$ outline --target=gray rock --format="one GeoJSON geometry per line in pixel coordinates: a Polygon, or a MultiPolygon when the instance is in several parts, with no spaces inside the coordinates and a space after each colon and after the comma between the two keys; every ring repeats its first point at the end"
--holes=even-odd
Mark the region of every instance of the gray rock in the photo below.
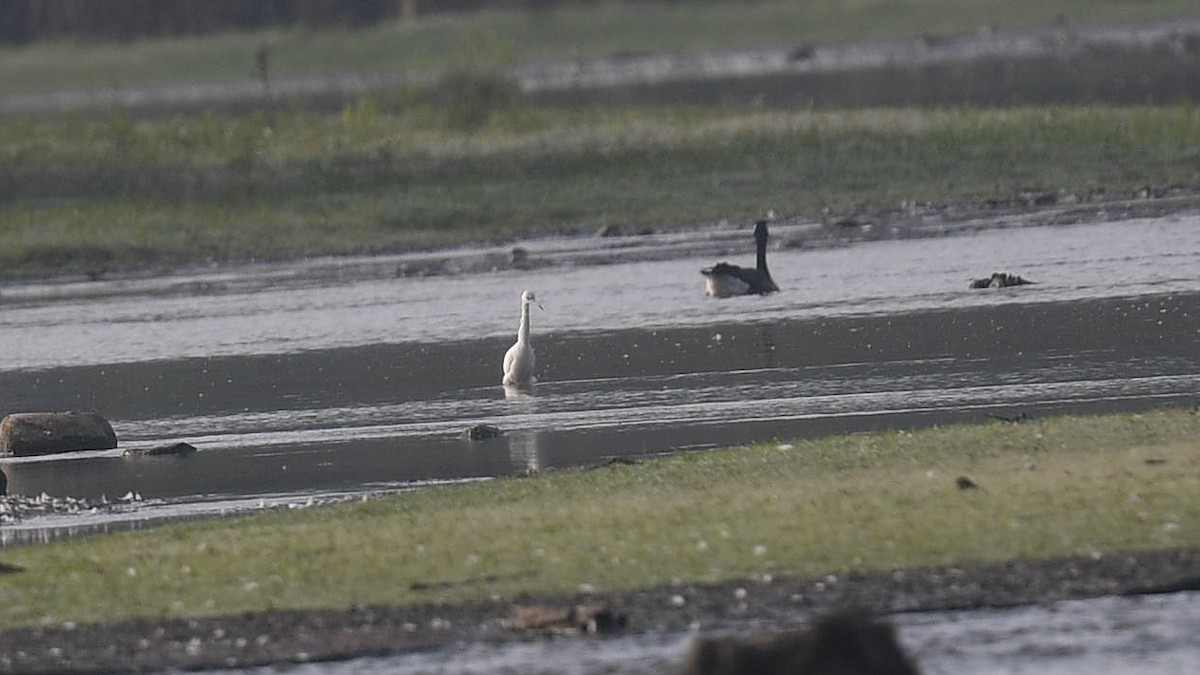
{"type": "Polygon", "coordinates": [[[464,438],[473,441],[482,441],[496,438],[504,434],[504,431],[498,427],[488,424],[478,424],[469,428],[463,432],[464,438]]]}
{"type": "Polygon", "coordinates": [[[111,449],[117,447],[117,438],[109,422],[98,414],[90,412],[32,412],[9,414],[0,421],[0,455],[33,456],[78,451],[111,449]]]}
{"type": "Polygon", "coordinates": [[[999,288],[1003,288],[1021,285],[1028,285],[1036,283],[1019,276],[1003,272],[994,272],[990,277],[973,280],[970,284],[970,289],[999,288]]]}

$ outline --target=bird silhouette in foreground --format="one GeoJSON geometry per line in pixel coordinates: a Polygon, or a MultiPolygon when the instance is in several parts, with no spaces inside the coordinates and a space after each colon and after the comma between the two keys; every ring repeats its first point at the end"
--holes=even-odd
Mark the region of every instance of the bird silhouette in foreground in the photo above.
{"type": "Polygon", "coordinates": [[[977,279],[973,280],[970,285],[970,289],[997,288],[1001,288],[1013,286],[1034,284],[1035,282],[1027,280],[1019,276],[1001,272],[995,272],[990,277],[977,279]]]}
{"type": "Polygon", "coordinates": [[[520,387],[529,387],[537,380],[534,376],[535,356],[529,340],[530,324],[530,306],[536,304],[541,307],[532,291],[527,290],[522,293],[521,300],[521,314],[516,343],[509,348],[504,357],[503,366],[504,375],[502,382],[505,386],[520,387]]]}
{"type": "Polygon", "coordinates": [[[753,635],[745,637],[702,637],[695,640],[686,658],[683,675],[780,675],[784,674],[823,675],[916,675],[920,672],[909,655],[900,646],[893,626],[850,608],[820,617],[806,629],[753,635]]]}
{"type": "Polygon", "coordinates": [[[721,298],[742,295],[767,294],[779,290],[768,270],[766,259],[766,247],[769,234],[766,220],[758,220],[753,234],[756,242],[757,259],[755,268],[746,268],[721,262],[712,267],[700,271],[706,278],[706,295],[721,298]]]}

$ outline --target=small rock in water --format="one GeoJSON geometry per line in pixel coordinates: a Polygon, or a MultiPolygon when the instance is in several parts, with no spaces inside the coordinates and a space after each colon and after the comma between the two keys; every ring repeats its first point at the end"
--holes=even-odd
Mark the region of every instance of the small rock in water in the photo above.
{"type": "Polygon", "coordinates": [[[1034,284],[1035,282],[1027,280],[1019,276],[1010,274],[1005,272],[995,272],[990,277],[973,280],[970,285],[970,289],[1001,288],[1013,286],[1034,284]]]}
{"type": "Polygon", "coordinates": [[[127,457],[136,456],[182,456],[191,454],[197,451],[195,447],[188,443],[184,442],[173,443],[139,448],[129,448],[124,451],[123,455],[127,457]]]}
{"type": "Polygon", "coordinates": [[[464,432],[464,436],[468,439],[474,441],[480,441],[487,440],[498,437],[504,434],[503,430],[496,426],[488,424],[478,424],[469,428],[464,432]]]}

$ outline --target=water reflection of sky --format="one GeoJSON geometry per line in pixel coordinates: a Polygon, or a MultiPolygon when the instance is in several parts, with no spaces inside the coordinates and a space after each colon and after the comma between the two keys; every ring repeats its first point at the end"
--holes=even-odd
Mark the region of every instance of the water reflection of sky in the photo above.
{"type": "MultiPolygon", "coordinates": [[[[122,447],[186,441],[200,450],[187,458],[125,458],[120,450],[1,461],[14,492],[96,498],[137,492],[147,499],[128,519],[150,518],[155,511],[220,510],[267,495],[300,501],[324,494],[361,494],[405,485],[488,478],[667,452],[870,429],[1074,411],[1127,410],[1193,402],[1199,388],[1200,242],[1197,220],[1179,218],[1066,227],[1007,228],[925,239],[804,247],[804,228],[779,228],[771,268],[784,291],[771,296],[715,300],[704,297],[700,268],[715,256],[698,257],[686,234],[616,244],[622,255],[606,264],[548,266],[533,270],[397,278],[389,263],[369,274],[360,260],[343,276],[331,260],[195,277],[31,286],[3,290],[0,379],[7,412],[26,410],[94,410],[112,421],[122,447]],[[515,335],[521,287],[535,288],[546,310],[534,310],[533,336],[541,380],[532,395],[508,397],[499,383],[501,357],[515,335]],[[1041,282],[1016,289],[969,291],[967,281],[1001,268],[1041,282]],[[497,425],[507,433],[487,442],[469,441],[462,433],[475,424],[497,425]]],[[[536,254],[574,261],[612,243],[554,239],[536,254]]],[[[717,241],[734,261],[747,256],[742,235],[717,241]]]]}
{"type": "Polygon", "coordinates": [[[778,227],[770,267],[783,292],[770,296],[719,301],[705,298],[699,269],[720,258],[748,265],[754,263],[751,241],[727,240],[703,255],[680,243],[685,234],[635,239],[625,248],[604,239],[528,242],[535,261],[540,254],[563,263],[534,269],[412,277],[378,272],[360,275],[350,270],[340,276],[305,265],[252,268],[243,278],[232,271],[149,281],[128,280],[59,286],[34,285],[4,289],[4,320],[0,325],[0,370],[178,358],[271,353],[399,342],[433,342],[501,336],[515,332],[521,290],[535,289],[546,308],[533,314],[534,336],[566,332],[711,324],[723,321],[768,321],[786,318],[889,313],[1018,302],[1044,302],[1200,290],[1200,217],[1174,217],[1072,226],[1047,226],[983,230],[954,236],[862,242],[848,246],[805,247],[805,229],[778,227]],[[966,292],[969,279],[1005,270],[1039,281],[1037,286],[994,292],[966,292]],[[598,251],[608,251],[607,264],[573,264],[598,251]],[[642,260],[659,246],[665,259],[642,260]]]}

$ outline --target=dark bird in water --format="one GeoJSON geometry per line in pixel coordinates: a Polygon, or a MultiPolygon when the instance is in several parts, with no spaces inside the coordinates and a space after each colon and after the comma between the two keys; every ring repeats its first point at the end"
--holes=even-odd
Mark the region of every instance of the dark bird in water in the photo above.
{"type": "Polygon", "coordinates": [[[706,278],[706,293],[711,296],[721,298],[739,295],[768,294],[779,290],[768,270],[766,259],[766,247],[769,234],[766,220],[758,220],[754,231],[757,253],[756,267],[752,269],[722,262],[700,271],[706,278]]]}
{"type": "Polygon", "coordinates": [[[1022,285],[1034,284],[1035,282],[1027,280],[1019,276],[1001,272],[995,272],[990,277],[973,280],[970,285],[971,289],[992,288],[999,288],[1022,285]]]}

